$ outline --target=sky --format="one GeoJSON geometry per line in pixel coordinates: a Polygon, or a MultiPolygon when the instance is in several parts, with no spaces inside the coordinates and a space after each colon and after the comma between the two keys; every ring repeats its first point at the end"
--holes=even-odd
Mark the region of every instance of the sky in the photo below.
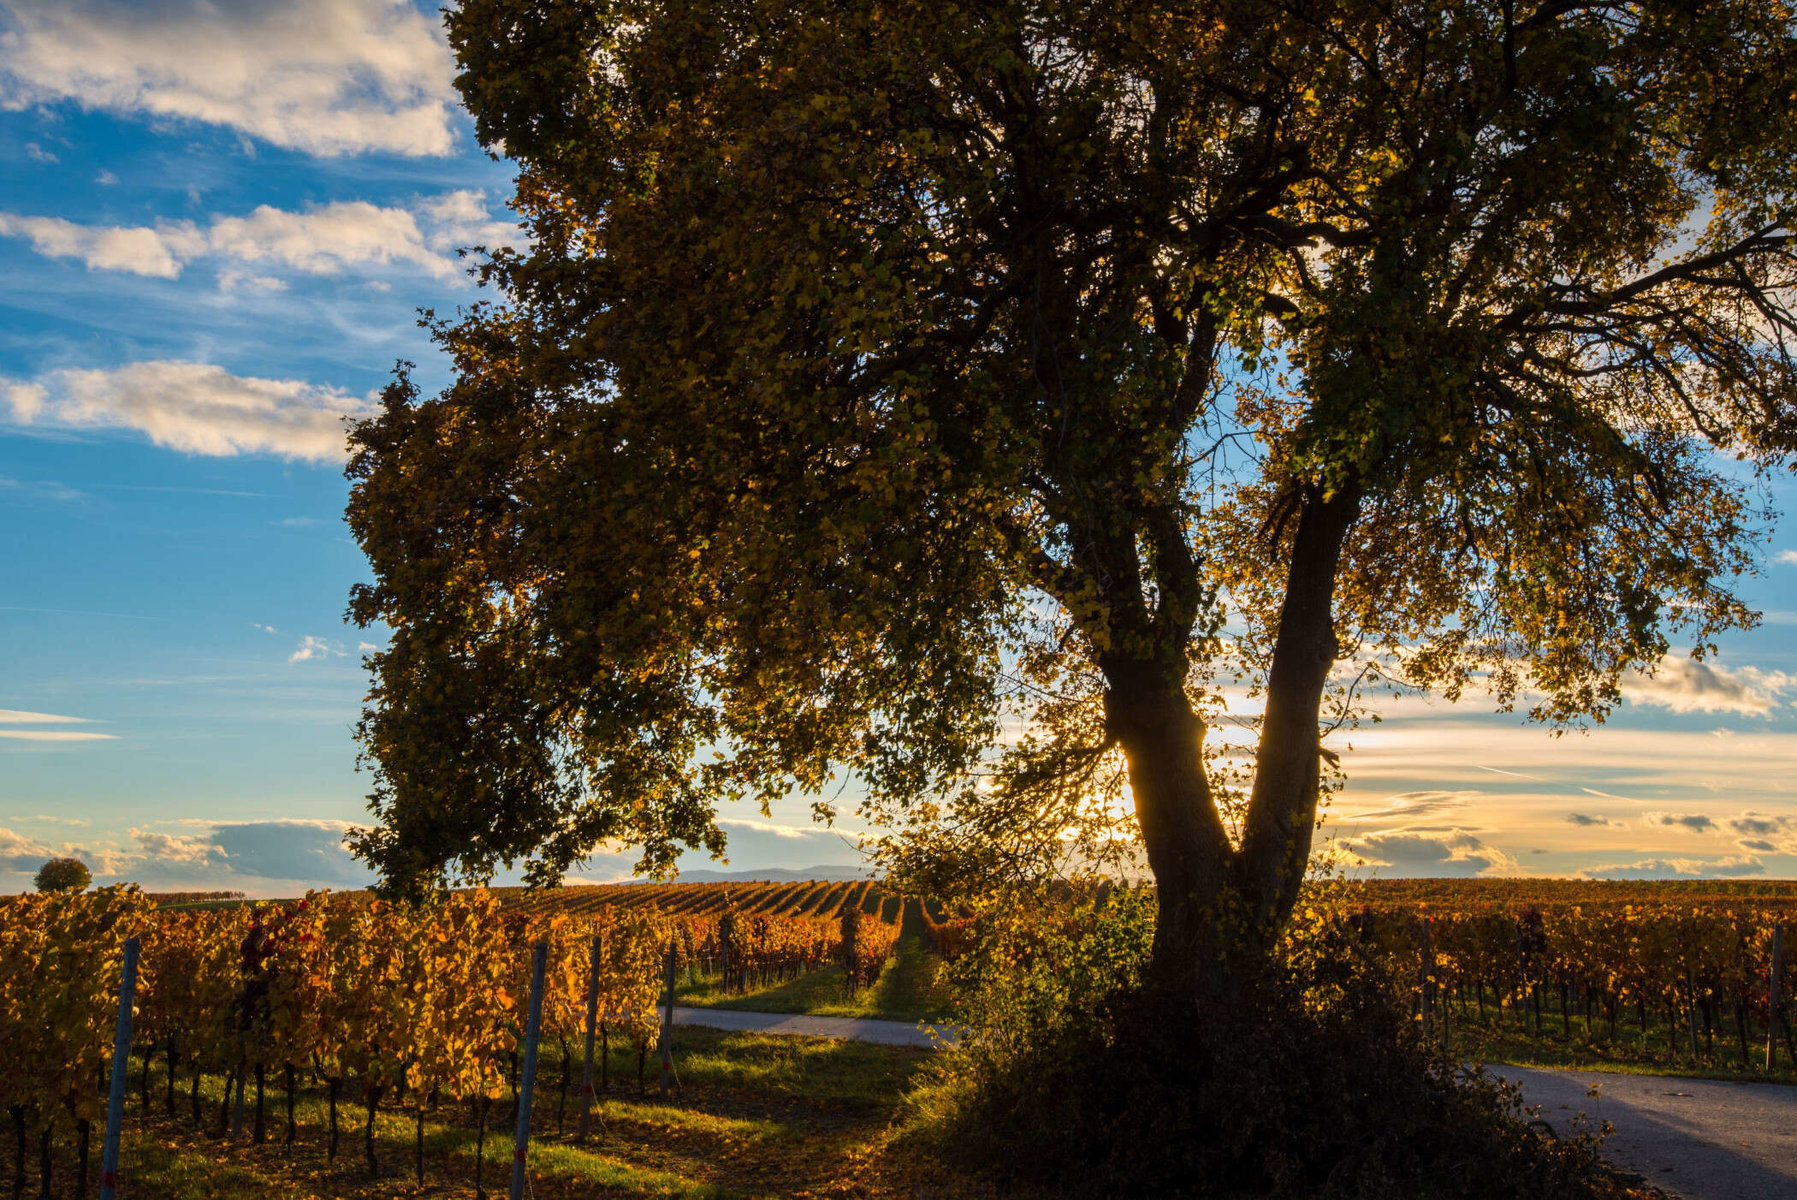
{"type": "MultiPolygon", "coordinates": [[[[347,592],[367,568],[343,524],[342,420],[365,410],[400,359],[428,392],[447,379],[419,323],[421,309],[447,314],[480,298],[458,248],[511,244],[510,167],[480,149],[452,88],[454,69],[434,7],[401,0],[0,0],[0,597],[0,891],[22,890],[48,855],[82,856],[102,881],[129,878],[154,889],[230,888],[262,896],[369,882],[340,837],[367,815],[352,730],[366,682],[360,658],[381,636],[344,624],[347,592]]],[[[1797,876],[1797,537],[1775,533],[1745,596],[1766,618],[1702,664],[1670,658],[1602,729],[1557,737],[1471,699],[1453,706],[1407,695],[1382,702],[1386,720],[1337,739],[1349,777],[1324,832],[1379,875],[1797,876]]],[[[808,802],[798,798],[772,812],[726,811],[730,870],[854,865],[851,839],[808,823],[808,802]]],[[[597,880],[627,874],[629,856],[599,854],[583,874],[597,880]]]]}

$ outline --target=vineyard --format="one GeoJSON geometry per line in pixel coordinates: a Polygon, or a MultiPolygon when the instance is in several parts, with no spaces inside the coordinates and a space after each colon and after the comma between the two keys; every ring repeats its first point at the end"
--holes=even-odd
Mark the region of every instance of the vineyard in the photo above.
{"type": "Polygon", "coordinates": [[[1415,1012],[1432,1034],[1450,1040],[1457,1025],[1473,1040],[1457,1043],[1466,1052],[1493,1033],[1503,1041],[1585,1047],[1594,1057],[1739,1072],[1767,1071],[1782,1053],[1786,1065],[1797,1065],[1797,1051],[1788,1011],[1790,977],[1781,928],[1797,917],[1797,884],[1769,882],[1594,882],[1559,880],[1397,880],[1333,885],[1316,896],[1312,912],[1351,924],[1358,944],[1414,987],[1415,1012]]]}
{"type": "Polygon", "coordinates": [[[153,1075],[165,1110],[222,1136],[240,1136],[247,1121],[251,1144],[296,1139],[295,1098],[305,1085],[327,1090],[329,1159],[340,1153],[342,1106],[360,1108],[361,1155],[371,1176],[378,1170],[374,1127],[383,1106],[405,1112],[417,1126],[414,1173],[423,1180],[425,1121],[449,1106],[465,1106],[476,1126],[476,1189],[493,1105],[508,1098],[516,1110],[533,947],[546,948],[540,1031],[561,1067],[552,1087],[555,1129],[566,1126],[579,1043],[589,1039],[578,1114],[581,1133],[592,1095],[607,1090],[614,1038],[635,1052],[639,1088],[659,1028],[656,1008],[665,991],[664,974],[714,972],[742,986],[838,961],[863,974],[890,953],[897,929],[853,903],[795,913],[763,908],[668,912],[653,903],[580,906],[515,902],[481,890],[456,892],[427,907],[396,905],[362,894],[310,894],[303,900],[205,909],[158,908],[135,888],[115,887],[84,894],[0,897],[0,1045],[15,1068],[0,1078],[0,1099],[14,1131],[13,1196],[23,1195],[27,1157],[36,1157],[41,1193],[47,1196],[57,1154],[71,1155],[78,1194],[86,1195],[95,1123],[102,1119],[125,939],[139,939],[133,1053],[139,1105],[149,1103],[153,1075]],[[268,1101],[278,1089],[285,1108],[271,1132],[268,1101]],[[590,1079],[596,1036],[600,1077],[590,1079]]]}
{"type": "MultiPolygon", "coordinates": [[[[15,1068],[0,1078],[0,1103],[12,1124],[12,1196],[21,1197],[32,1166],[47,1197],[57,1170],[85,1197],[105,1102],[125,938],[140,940],[130,1074],[139,1112],[151,1107],[215,1138],[292,1145],[297,1134],[296,1097],[316,1093],[325,1101],[315,1128],[330,1161],[353,1160],[378,1177],[376,1124],[401,1115],[416,1130],[407,1173],[426,1177],[425,1124],[452,1121],[473,1132],[477,1190],[495,1120],[516,1119],[533,947],[546,948],[540,1034],[551,1068],[538,1093],[537,1128],[584,1137],[593,1100],[613,1089],[620,1052],[642,1091],[659,1037],[658,1006],[672,977],[741,993],[839,964],[854,985],[866,985],[893,953],[907,906],[925,945],[951,960],[980,935],[977,920],[861,883],[729,884],[463,890],[423,908],[390,903],[364,893],[316,893],[295,901],[162,908],[134,888],[0,898],[0,1045],[15,1068]]],[[[1575,1046],[1619,1059],[1748,1074],[1767,1070],[1769,1040],[1786,1074],[1796,1061],[1780,930],[1797,909],[1797,887],[1760,884],[1679,887],[1507,881],[1403,881],[1325,885],[1306,894],[1302,923],[1331,923],[1407,991],[1423,1029],[1459,1055],[1484,1056],[1494,1043],[1575,1046]]]]}

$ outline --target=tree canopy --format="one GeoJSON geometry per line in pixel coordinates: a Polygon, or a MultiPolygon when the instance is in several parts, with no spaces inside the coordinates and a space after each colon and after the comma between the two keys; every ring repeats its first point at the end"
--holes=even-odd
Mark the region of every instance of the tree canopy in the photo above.
{"type": "Polygon", "coordinates": [[[91,883],[91,874],[88,867],[78,859],[67,857],[58,857],[47,860],[40,868],[34,877],[34,886],[38,892],[83,892],[91,883]]]}
{"type": "Polygon", "coordinates": [[[1625,674],[1754,619],[1732,591],[1769,519],[1758,481],[1797,441],[1792,313],[1793,15],[1783,3],[1200,1],[1155,4],[468,0],[447,19],[479,137],[514,161],[529,244],[480,268],[501,298],[434,325],[455,381],[426,398],[403,370],[352,440],[350,521],[375,570],[351,614],[391,626],[360,733],[378,779],[360,852],[397,885],[521,861],[546,882],[602,844],[640,845],[645,869],[665,869],[684,845],[720,849],[719,802],[810,793],[827,815],[831,783],[853,774],[892,864],[940,883],[1032,875],[1141,844],[1161,889],[1157,957],[1192,942],[1205,914],[1240,905],[1255,944],[1284,919],[1307,861],[1324,777],[1320,729],[1343,719],[1357,671],[1457,693],[1475,680],[1546,720],[1603,719],[1625,674]],[[1244,692],[1262,702],[1245,756],[1215,736],[1244,692]]]}

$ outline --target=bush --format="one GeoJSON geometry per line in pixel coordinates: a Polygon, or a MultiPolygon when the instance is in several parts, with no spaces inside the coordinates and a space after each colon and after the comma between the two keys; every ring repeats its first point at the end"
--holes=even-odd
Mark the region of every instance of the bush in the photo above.
{"type": "Polygon", "coordinates": [[[1153,935],[1153,899],[1147,893],[1122,891],[1103,901],[988,905],[975,949],[950,969],[974,1034],[937,1064],[935,1080],[919,1093],[914,1135],[937,1143],[936,1151],[998,1176],[1001,1186],[1046,1185],[1073,1195],[1113,1196],[1548,1197],[1595,1197],[1627,1194],[1609,1181],[1588,1134],[1548,1143],[1522,1125],[1518,1097],[1498,1081],[1444,1059],[1422,1042],[1402,989],[1359,949],[1348,926],[1319,916],[1302,921],[1263,977],[1239,982],[1228,1005],[1154,993],[1141,982],[1153,935]]]}
{"type": "Polygon", "coordinates": [[[35,876],[35,888],[40,892],[84,891],[91,884],[91,874],[87,866],[76,858],[59,857],[46,861],[35,876]]]}

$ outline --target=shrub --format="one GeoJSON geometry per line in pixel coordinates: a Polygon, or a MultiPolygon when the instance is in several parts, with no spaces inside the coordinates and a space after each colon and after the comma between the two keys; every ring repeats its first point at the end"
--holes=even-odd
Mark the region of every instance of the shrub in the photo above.
{"type": "Polygon", "coordinates": [[[35,875],[35,888],[40,892],[84,891],[91,884],[91,874],[88,867],[78,859],[63,857],[47,860],[35,875]]]}
{"type": "Polygon", "coordinates": [[[1608,1180],[1589,1134],[1548,1143],[1523,1126],[1517,1095],[1498,1081],[1445,1059],[1422,1041],[1402,989],[1358,948],[1350,927],[1322,916],[1301,920],[1271,968],[1260,978],[1235,982],[1228,1003],[1154,992],[1142,984],[1153,933],[1153,899],[1144,892],[1121,891],[1106,898],[988,904],[980,917],[980,941],[950,969],[973,1033],[937,1064],[935,1080],[919,1092],[912,1135],[937,1143],[936,1151],[998,1176],[1000,1186],[1044,1186],[1075,1195],[1122,1196],[1540,1197],[1593,1197],[1626,1194],[1608,1180]]]}

